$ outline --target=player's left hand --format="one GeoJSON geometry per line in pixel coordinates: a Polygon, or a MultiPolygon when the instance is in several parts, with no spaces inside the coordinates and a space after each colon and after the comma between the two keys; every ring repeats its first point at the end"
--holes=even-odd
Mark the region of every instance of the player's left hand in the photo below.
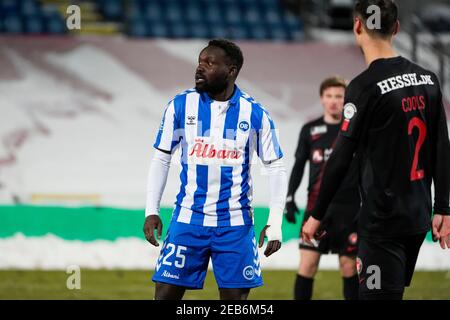
{"type": "Polygon", "coordinates": [[[306,222],[303,226],[301,234],[301,237],[303,241],[313,246],[314,246],[314,244],[312,240],[314,239],[318,240],[324,236],[326,232],[324,231],[318,233],[319,228],[321,224],[321,221],[315,219],[314,217],[310,216],[306,222]]]}
{"type": "MultiPolygon", "coordinates": [[[[277,251],[281,248],[281,241],[277,240],[273,240],[268,242],[266,249],[263,254],[267,257],[268,257],[277,251]]],[[[267,237],[266,233],[266,229],[270,227],[269,225],[266,225],[263,229],[260,234],[259,241],[259,248],[261,248],[262,247],[264,243],[264,239],[267,237]]]]}
{"type": "Polygon", "coordinates": [[[155,238],[154,231],[156,228],[157,232],[157,236],[159,240],[161,237],[163,225],[161,220],[159,216],[157,215],[150,215],[146,217],[144,224],[143,231],[148,242],[155,246],[159,246],[159,244],[155,238]]]}
{"type": "Polygon", "coordinates": [[[441,242],[440,243],[441,249],[445,249],[446,247],[450,249],[450,216],[442,215],[438,214],[434,214],[433,218],[432,225],[433,240],[441,242]]]}

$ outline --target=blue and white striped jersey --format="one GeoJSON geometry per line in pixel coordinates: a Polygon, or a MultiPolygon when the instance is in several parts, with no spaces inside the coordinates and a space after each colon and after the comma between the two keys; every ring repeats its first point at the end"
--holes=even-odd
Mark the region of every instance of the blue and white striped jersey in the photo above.
{"type": "Polygon", "coordinates": [[[233,226],[254,224],[251,205],[252,197],[252,181],[250,171],[254,150],[263,162],[275,161],[283,156],[275,130],[274,124],[267,111],[251,97],[235,86],[234,94],[228,102],[213,101],[206,93],[199,93],[194,89],[188,90],[176,96],[167,106],[159,130],[154,147],[161,150],[173,152],[176,148],[181,147],[181,158],[180,189],[176,198],[173,219],[179,222],[205,226],[233,226]]]}

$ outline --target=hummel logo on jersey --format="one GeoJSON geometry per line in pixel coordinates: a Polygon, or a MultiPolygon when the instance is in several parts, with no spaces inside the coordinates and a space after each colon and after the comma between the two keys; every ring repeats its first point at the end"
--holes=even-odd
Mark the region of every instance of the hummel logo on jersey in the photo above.
{"type": "Polygon", "coordinates": [[[193,125],[197,124],[195,122],[196,116],[187,116],[187,120],[188,120],[186,124],[189,125],[193,125]]]}

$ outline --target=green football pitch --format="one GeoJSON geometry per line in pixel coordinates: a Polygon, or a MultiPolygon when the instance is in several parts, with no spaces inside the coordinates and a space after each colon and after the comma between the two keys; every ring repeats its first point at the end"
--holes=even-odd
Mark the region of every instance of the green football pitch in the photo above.
{"type": "MultiPolygon", "coordinates": [[[[127,270],[87,270],[81,269],[81,289],[68,290],[66,286],[67,278],[71,276],[62,271],[22,271],[16,270],[0,271],[0,299],[153,299],[154,285],[151,281],[152,272],[127,270]]],[[[450,299],[450,271],[429,272],[417,271],[414,276],[411,287],[406,290],[404,299],[450,299]]],[[[265,285],[251,291],[249,299],[275,300],[280,299],[291,299],[295,271],[284,271],[265,270],[263,274],[265,285]]],[[[338,271],[320,271],[317,275],[314,290],[313,299],[342,299],[342,281],[338,271]]],[[[218,299],[218,292],[212,271],[209,271],[203,290],[190,290],[186,292],[185,299],[218,299]]]]}

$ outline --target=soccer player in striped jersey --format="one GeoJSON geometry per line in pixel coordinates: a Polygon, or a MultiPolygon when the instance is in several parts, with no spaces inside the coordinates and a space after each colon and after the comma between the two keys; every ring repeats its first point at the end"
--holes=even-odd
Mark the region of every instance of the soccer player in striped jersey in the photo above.
{"type": "Polygon", "coordinates": [[[264,255],[269,256],[280,249],[282,239],[281,226],[287,188],[287,179],[274,123],[266,110],[251,97],[239,89],[235,82],[243,63],[243,56],[239,47],[228,40],[211,40],[200,53],[195,76],[195,89],[188,90],[178,95],[167,105],[154,146],[156,150],[149,171],[146,213],[144,232],[148,241],[155,246],[159,245],[154,236],[155,228],[160,238],[162,225],[159,215],[159,205],[166,181],[172,154],[177,148],[181,149],[181,160],[180,187],[169,228],[161,249],[153,279],[156,283],[155,299],[181,299],[186,289],[202,289],[209,261],[211,259],[221,299],[246,299],[251,288],[263,285],[258,249],[268,237],[268,242],[264,255]],[[257,242],[255,238],[253,223],[251,164],[255,161],[253,157],[255,151],[267,170],[270,184],[269,218],[257,242]]]}

